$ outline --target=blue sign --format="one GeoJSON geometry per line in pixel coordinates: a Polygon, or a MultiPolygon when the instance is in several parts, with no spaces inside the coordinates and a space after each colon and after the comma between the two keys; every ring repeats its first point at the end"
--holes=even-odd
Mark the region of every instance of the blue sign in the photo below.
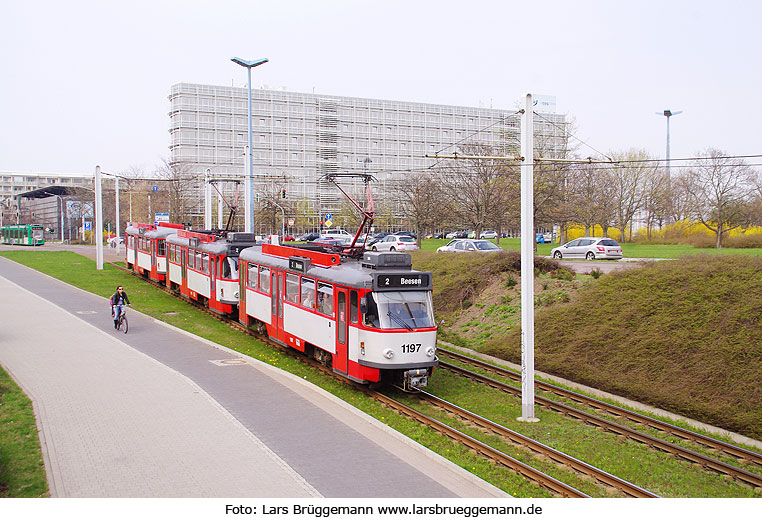
{"type": "Polygon", "coordinates": [[[152,189],[152,191],[157,191],[159,190],[158,186],[153,186],[152,189]]]}
{"type": "Polygon", "coordinates": [[[332,214],[330,213],[326,213],[326,219],[329,220],[332,218],[332,214]]]}
{"type": "Polygon", "coordinates": [[[85,221],[84,224],[84,230],[87,231],[91,231],[91,222],[87,221],[85,221]]]}

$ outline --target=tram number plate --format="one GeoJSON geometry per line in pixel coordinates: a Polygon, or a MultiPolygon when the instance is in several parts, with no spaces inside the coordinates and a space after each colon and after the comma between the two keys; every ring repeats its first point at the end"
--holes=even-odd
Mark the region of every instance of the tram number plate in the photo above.
{"type": "Polygon", "coordinates": [[[411,343],[409,344],[402,344],[402,353],[414,353],[420,351],[421,345],[420,343],[411,343]]]}

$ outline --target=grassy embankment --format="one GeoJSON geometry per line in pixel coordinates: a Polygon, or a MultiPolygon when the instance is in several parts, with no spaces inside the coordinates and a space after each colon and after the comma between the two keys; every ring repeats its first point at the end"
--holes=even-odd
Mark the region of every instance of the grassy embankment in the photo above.
{"type": "MultiPolygon", "coordinates": [[[[604,275],[596,281],[585,275],[586,286],[562,273],[554,280],[550,274],[540,274],[536,282],[536,303],[535,334],[535,357],[536,369],[663,408],[762,440],[762,259],[746,256],[717,256],[701,254],[681,259],[651,263],[642,268],[604,275]]],[[[451,257],[446,259],[422,252],[416,256],[417,268],[434,271],[437,317],[446,320],[441,329],[441,337],[514,362],[520,362],[519,275],[512,271],[496,272],[496,263],[487,258],[451,257]]],[[[502,257],[515,261],[519,255],[510,252],[502,257]]]]}

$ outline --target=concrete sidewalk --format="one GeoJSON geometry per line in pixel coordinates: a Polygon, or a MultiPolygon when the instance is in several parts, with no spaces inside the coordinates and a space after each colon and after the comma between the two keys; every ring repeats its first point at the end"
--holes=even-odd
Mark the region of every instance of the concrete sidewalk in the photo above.
{"type": "Polygon", "coordinates": [[[51,493],[58,497],[203,497],[241,496],[302,497],[319,496],[318,492],[192,381],[132,348],[110,334],[99,330],[41,298],[0,277],[0,318],[3,322],[0,332],[0,361],[34,402],[51,493]]]}

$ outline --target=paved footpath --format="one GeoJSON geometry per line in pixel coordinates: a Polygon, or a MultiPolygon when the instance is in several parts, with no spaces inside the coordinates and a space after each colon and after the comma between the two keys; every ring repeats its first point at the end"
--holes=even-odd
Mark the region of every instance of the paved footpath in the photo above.
{"type": "Polygon", "coordinates": [[[57,497],[350,497],[401,498],[503,497],[507,495],[331,395],[294,376],[130,310],[130,333],[115,333],[107,301],[0,257],[0,362],[34,402],[51,495],[57,497]]]}

